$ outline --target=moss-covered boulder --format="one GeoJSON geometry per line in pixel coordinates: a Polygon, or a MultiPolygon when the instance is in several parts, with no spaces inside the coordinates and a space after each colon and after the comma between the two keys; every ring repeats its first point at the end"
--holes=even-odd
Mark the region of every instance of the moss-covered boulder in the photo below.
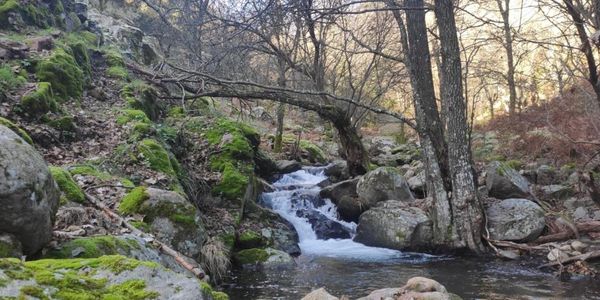
{"type": "Polygon", "coordinates": [[[40,61],[37,66],[36,74],[39,80],[42,81],[51,83],[53,90],[59,101],[65,101],[70,97],[78,99],[82,95],[85,82],[85,78],[84,74],[73,55],[72,50],[56,49],[51,56],[40,61]]]}
{"type": "Polygon", "coordinates": [[[124,59],[120,52],[115,49],[109,49],[104,51],[104,56],[107,66],[106,72],[107,76],[113,78],[123,80],[128,80],[129,76],[124,59]]]}
{"type": "Polygon", "coordinates": [[[178,165],[175,159],[157,140],[153,139],[144,139],[137,144],[138,157],[147,164],[153,170],[161,172],[170,176],[177,176],[177,171],[178,165]]]}
{"type": "Polygon", "coordinates": [[[49,169],[52,176],[58,185],[62,193],[60,202],[63,203],[70,201],[74,202],[81,203],[85,202],[85,196],[82,190],[73,180],[70,173],[63,168],[54,166],[50,166],[49,169]]]}
{"type": "Polygon", "coordinates": [[[117,118],[116,123],[120,125],[124,125],[129,123],[130,122],[134,121],[149,124],[151,124],[151,122],[147,115],[146,115],[144,111],[135,109],[124,109],[126,110],[122,110],[117,118]]]}
{"type": "Polygon", "coordinates": [[[121,96],[131,108],[140,110],[145,112],[146,115],[153,121],[157,121],[163,113],[164,109],[160,104],[158,100],[158,93],[155,89],[141,81],[135,81],[129,84],[128,84],[122,89],[121,96]]]}
{"type": "Polygon", "coordinates": [[[32,117],[39,117],[49,112],[54,112],[58,111],[58,105],[55,99],[52,87],[50,83],[46,82],[40,82],[37,84],[37,88],[29,92],[22,97],[20,103],[20,108],[22,112],[32,117]]]}
{"type": "Polygon", "coordinates": [[[10,258],[0,259],[0,290],[0,296],[17,299],[28,299],[32,297],[39,299],[138,299],[211,299],[204,296],[200,283],[197,279],[171,271],[153,262],[146,262],[127,258],[123,256],[114,255],[85,259],[45,259],[23,263],[19,260],[10,258]]]}
{"type": "Polygon", "coordinates": [[[28,255],[33,254],[50,241],[53,224],[58,205],[60,193],[54,181],[42,156],[29,144],[7,127],[0,125],[0,170],[4,170],[0,174],[0,203],[2,207],[0,211],[0,232],[10,233],[16,236],[23,246],[23,252],[28,255]]]}
{"type": "Polygon", "coordinates": [[[0,117],[0,125],[7,127],[20,136],[24,140],[28,143],[32,145],[33,145],[33,141],[26,131],[19,127],[15,124],[9,120],[4,118],[0,117]]]}
{"type": "MultiPolygon", "coordinates": [[[[0,28],[6,29],[17,30],[21,29],[26,26],[32,26],[42,28],[47,28],[56,25],[54,17],[48,7],[37,1],[32,1],[22,2],[18,0],[0,0],[0,28]]],[[[50,3],[55,1],[46,1],[50,3]]]]}
{"type": "Polygon", "coordinates": [[[242,250],[234,254],[234,260],[237,265],[242,266],[257,266],[270,268],[275,267],[289,266],[295,263],[293,258],[288,254],[282,251],[270,248],[254,248],[242,250]]]}
{"type": "Polygon", "coordinates": [[[255,231],[251,230],[245,230],[238,235],[235,245],[237,249],[248,249],[260,247],[264,247],[268,245],[268,241],[259,233],[255,231]]]}
{"type": "Polygon", "coordinates": [[[134,189],[124,197],[119,205],[118,209],[121,214],[136,214],[143,215],[143,221],[146,225],[139,226],[149,230],[160,240],[171,245],[176,249],[187,256],[196,259],[200,259],[200,249],[206,239],[204,227],[201,222],[198,210],[182,196],[178,193],[169,191],[152,188],[139,187],[134,189]]]}
{"type": "Polygon", "coordinates": [[[2,233],[0,236],[0,258],[10,257],[21,258],[23,255],[21,242],[13,235],[11,234],[2,233]]]}

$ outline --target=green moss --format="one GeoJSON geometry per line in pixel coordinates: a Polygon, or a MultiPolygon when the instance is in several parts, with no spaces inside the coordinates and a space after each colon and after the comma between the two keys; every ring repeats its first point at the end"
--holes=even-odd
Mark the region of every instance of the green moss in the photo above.
{"type": "Polygon", "coordinates": [[[75,132],[76,130],[76,126],[74,122],[74,118],[70,116],[63,116],[49,121],[47,124],[52,127],[60,131],[67,132],[75,132]]]}
{"type": "Polygon", "coordinates": [[[212,293],[212,299],[215,300],[229,300],[229,296],[226,293],[222,292],[218,292],[216,291],[212,293]]]}
{"type": "Polygon", "coordinates": [[[140,122],[136,122],[133,126],[131,130],[131,135],[133,139],[133,140],[137,140],[143,137],[147,137],[151,135],[154,131],[154,129],[152,125],[148,123],[140,122]]]}
{"type": "Polygon", "coordinates": [[[108,49],[104,50],[104,55],[107,65],[110,67],[116,66],[125,67],[125,62],[122,55],[121,54],[118,50],[114,49],[108,49]]]}
{"type": "Polygon", "coordinates": [[[113,66],[108,68],[107,68],[106,72],[107,76],[113,78],[117,79],[126,80],[130,77],[127,71],[124,67],[118,66],[113,66]]]}
{"type": "Polygon", "coordinates": [[[88,53],[88,49],[86,43],[83,41],[78,41],[76,42],[70,42],[68,45],[72,52],[76,62],[80,68],[83,72],[86,78],[86,80],[88,83],[91,79],[92,70],[90,60],[88,53]]]}
{"type": "Polygon", "coordinates": [[[183,108],[179,106],[175,106],[171,108],[170,108],[167,114],[169,117],[176,118],[180,118],[185,116],[185,113],[183,108]]]}
{"type": "Polygon", "coordinates": [[[148,199],[148,195],[145,187],[137,187],[129,192],[122,200],[118,207],[118,211],[123,214],[130,214],[138,212],[141,205],[144,201],[148,199]]]}
{"type": "Polygon", "coordinates": [[[168,175],[175,176],[177,175],[175,170],[171,162],[171,159],[168,152],[165,149],[159,142],[153,139],[145,139],[138,143],[137,148],[144,161],[146,162],[151,169],[161,172],[168,175]]]}
{"type": "Polygon", "coordinates": [[[264,262],[270,257],[266,250],[259,248],[253,248],[251,249],[246,249],[238,252],[234,254],[235,261],[240,265],[253,264],[264,262]]]}
{"type": "Polygon", "coordinates": [[[313,162],[325,163],[327,160],[325,153],[317,146],[310,142],[305,140],[301,140],[299,143],[300,149],[307,152],[310,160],[313,162]]]}
{"type": "Polygon", "coordinates": [[[1,0],[0,5],[0,26],[4,28],[8,27],[9,23],[8,21],[9,15],[9,13],[18,9],[19,7],[19,3],[15,0],[1,0]]]}
{"type": "Polygon", "coordinates": [[[521,161],[517,160],[510,160],[505,162],[506,166],[507,166],[513,169],[517,170],[522,168],[523,167],[523,163],[521,161]]]}
{"type": "Polygon", "coordinates": [[[68,171],[73,175],[92,176],[97,178],[101,180],[102,181],[107,181],[115,178],[115,177],[105,172],[99,171],[95,166],[88,164],[81,164],[83,165],[79,165],[69,166],[68,171]]]}
{"type": "Polygon", "coordinates": [[[132,220],[134,221],[130,221],[130,224],[136,228],[145,232],[149,232],[151,228],[150,229],[150,225],[145,222],[136,220],[132,220]]]}
{"type": "Polygon", "coordinates": [[[39,82],[36,90],[30,92],[22,97],[20,104],[21,109],[28,114],[35,117],[38,117],[49,112],[54,112],[58,111],[58,106],[56,102],[54,97],[53,90],[50,83],[46,82],[39,82]]]}
{"type": "Polygon", "coordinates": [[[124,125],[132,121],[134,121],[151,124],[150,120],[144,112],[140,110],[128,109],[125,110],[122,110],[120,116],[119,116],[116,121],[118,125],[124,125]]]}
{"type": "Polygon", "coordinates": [[[10,129],[22,138],[28,143],[32,145],[33,145],[33,142],[31,138],[27,133],[27,132],[22,129],[10,121],[10,120],[0,117],[0,125],[1,125],[5,126],[10,129]]]}
{"type": "Polygon", "coordinates": [[[54,179],[57,183],[61,191],[65,196],[67,200],[75,202],[81,203],[85,202],[85,196],[80,188],[73,180],[70,174],[65,170],[59,167],[50,166],[49,169],[54,179]]]}
{"type": "Polygon", "coordinates": [[[38,63],[36,75],[40,81],[50,82],[54,92],[64,100],[67,100],[68,97],[78,98],[82,95],[84,84],[84,73],[80,68],[72,54],[62,49],[56,49],[50,57],[42,60],[38,63]]]}
{"type": "Polygon", "coordinates": [[[229,249],[233,249],[235,241],[235,236],[232,234],[223,234],[223,235],[219,237],[222,241],[225,246],[229,249]]]}
{"type": "Polygon", "coordinates": [[[159,293],[152,291],[145,291],[146,285],[144,281],[139,279],[131,279],[133,280],[128,280],[120,284],[112,286],[108,288],[109,295],[106,296],[102,299],[109,300],[135,300],[154,299],[158,297],[159,293]]]}
{"type": "Polygon", "coordinates": [[[2,66],[0,69],[0,90],[7,91],[19,88],[24,85],[27,81],[25,77],[15,74],[12,69],[8,66],[2,66]]]}
{"type": "Polygon", "coordinates": [[[29,3],[21,8],[21,15],[24,21],[28,24],[36,26],[42,28],[47,28],[53,25],[54,21],[53,17],[47,7],[33,4],[29,3]]]}
{"type": "Polygon", "coordinates": [[[158,95],[157,91],[149,85],[142,81],[137,80],[123,87],[121,92],[121,96],[128,104],[132,108],[144,111],[150,119],[156,121],[161,115],[163,110],[158,101],[157,102],[158,95]]]}
{"type": "Polygon", "coordinates": [[[70,258],[74,257],[83,258],[94,258],[106,255],[127,254],[133,247],[126,241],[116,238],[113,236],[96,236],[94,237],[89,237],[77,238],[69,241],[62,245],[60,249],[50,251],[46,256],[48,258],[70,258]],[[78,254],[74,256],[75,252],[78,254]]]}
{"type": "Polygon", "coordinates": [[[261,247],[266,246],[266,244],[261,234],[251,230],[249,230],[242,232],[238,237],[238,238],[236,246],[238,249],[245,249],[261,247]]]}
{"type": "Polygon", "coordinates": [[[241,199],[244,195],[247,186],[249,182],[249,177],[243,174],[236,168],[231,164],[227,164],[223,169],[221,173],[222,175],[220,182],[214,186],[213,191],[214,194],[220,195],[228,199],[241,199]]]}
{"type": "Polygon", "coordinates": [[[214,300],[229,300],[229,296],[226,293],[222,292],[214,291],[210,284],[204,281],[200,281],[200,287],[202,292],[206,297],[210,297],[214,300]]]}
{"type": "Polygon", "coordinates": [[[31,296],[41,300],[49,299],[42,288],[38,286],[34,286],[30,285],[32,286],[23,286],[20,290],[20,296],[31,296]]]}

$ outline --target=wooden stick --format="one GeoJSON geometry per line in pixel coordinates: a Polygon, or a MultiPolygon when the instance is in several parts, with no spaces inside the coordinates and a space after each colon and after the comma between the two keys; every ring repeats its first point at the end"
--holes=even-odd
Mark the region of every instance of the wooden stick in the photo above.
{"type": "Polygon", "coordinates": [[[542,265],[538,268],[543,268],[548,267],[562,265],[566,263],[569,263],[577,261],[584,261],[593,258],[600,258],[600,250],[597,250],[589,252],[583,254],[571,257],[568,258],[562,261],[557,260],[557,261],[542,265]]]}
{"type": "MultiPolygon", "coordinates": [[[[571,231],[564,231],[558,233],[539,237],[534,243],[538,244],[550,242],[566,240],[574,236],[576,234],[571,231]]],[[[579,233],[600,232],[600,221],[590,221],[588,222],[584,222],[575,224],[576,229],[579,233]]]]}
{"type": "Polygon", "coordinates": [[[85,192],[86,199],[95,206],[100,209],[111,218],[116,220],[132,231],[132,233],[141,237],[149,240],[158,245],[159,250],[168,255],[174,258],[179,265],[192,273],[199,279],[203,279],[206,275],[200,266],[195,263],[190,262],[192,259],[185,259],[186,256],[159,241],[153,236],[140,230],[129,223],[123,218],[109,208],[95,197],[85,192]]]}

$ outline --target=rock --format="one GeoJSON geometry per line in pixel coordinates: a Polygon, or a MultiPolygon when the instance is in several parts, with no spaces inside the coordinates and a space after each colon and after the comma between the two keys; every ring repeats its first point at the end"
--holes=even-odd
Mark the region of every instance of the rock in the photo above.
{"type": "Polygon", "coordinates": [[[445,287],[436,281],[425,277],[413,277],[407,281],[405,286],[398,288],[387,288],[374,291],[366,297],[360,298],[357,300],[380,300],[384,299],[407,300],[423,299],[432,300],[440,300],[461,299],[457,296],[448,292],[445,287]]]}
{"type": "Polygon", "coordinates": [[[420,157],[420,151],[419,147],[415,144],[411,143],[406,143],[400,145],[392,150],[391,152],[393,155],[397,155],[397,160],[400,165],[405,164],[410,164],[419,159],[420,157]]]}
{"type": "Polygon", "coordinates": [[[575,221],[589,221],[590,219],[590,214],[589,210],[585,207],[578,207],[573,213],[572,211],[572,216],[575,221]]]}
{"type": "Polygon", "coordinates": [[[546,185],[548,186],[543,186],[542,185],[541,190],[545,197],[550,198],[556,200],[564,200],[572,196],[573,195],[573,191],[570,187],[562,185],[546,185]]]}
{"type": "Polygon", "coordinates": [[[274,121],[274,118],[267,112],[265,108],[261,106],[257,106],[257,107],[252,108],[251,115],[253,118],[263,121],[267,122],[270,121],[274,121]]]}
{"type": "Polygon", "coordinates": [[[351,196],[344,196],[336,203],[338,213],[341,219],[348,222],[353,222],[357,223],[361,214],[365,211],[361,201],[357,197],[351,196]]]}
{"type": "Polygon", "coordinates": [[[307,219],[311,225],[318,239],[326,240],[329,239],[346,239],[351,237],[349,229],[345,227],[341,224],[328,218],[315,210],[304,210],[295,212],[297,216],[307,219]]]}
{"type": "Polygon", "coordinates": [[[88,299],[133,299],[132,294],[138,299],[207,299],[207,295],[203,293],[200,282],[193,277],[177,273],[152,262],[144,262],[116,255],[85,259],[66,259],[62,260],[46,259],[24,262],[14,259],[0,259],[0,276],[5,284],[0,285],[0,295],[10,298],[21,298],[24,290],[44,294],[43,299],[63,299],[66,294],[69,298],[88,299]],[[4,276],[8,270],[12,276],[4,276]]]}
{"type": "Polygon", "coordinates": [[[492,204],[487,210],[488,226],[491,238],[497,240],[524,241],[531,241],[536,239],[541,233],[545,226],[545,217],[543,209],[535,203],[526,199],[507,199],[497,203],[492,204]]]}
{"type": "Polygon", "coordinates": [[[60,193],[57,186],[49,172],[48,167],[40,154],[28,143],[7,127],[0,125],[0,174],[0,204],[2,208],[0,212],[0,232],[13,234],[22,244],[24,254],[29,255],[33,254],[43,247],[50,240],[55,216],[58,206],[60,193]]]}
{"type": "Polygon", "coordinates": [[[320,288],[318,289],[313,291],[302,298],[301,300],[339,300],[339,298],[331,295],[324,288],[320,288]]]}
{"type": "Polygon", "coordinates": [[[380,167],[364,175],[357,183],[357,193],[365,208],[374,206],[377,202],[394,199],[395,200],[409,202],[415,200],[406,181],[399,173],[396,169],[385,167],[380,167]]]}
{"type": "Polygon", "coordinates": [[[276,162],[266,153],[260,149],[256,150],[254,156],[254,161],[256,166],[255,171],[258,175],[264,178],[270,178],[274,174],[278,172],[278,166],[276,162]]]}
{"type": "Polygon", "coordinates": [[[331,199],[334,204],[336,204],[340,201],[342,197],[347,196],[354,197],[358,196],[357,193],[357,184],[360,178],[352,179],[336,183],[323,188],[319,194],[321,198],[326,198],[331,199]]]}
{"type": "Polygon", "coordinates": [[[557,261],[557,260],[561,262],[569,258],[569,256],[565,253],[559,249],[554,249],[550,251],[547,256],[548,260],[553,261],[557,261]]]}
{"type": "Polygon", "coordinates": [[[511,250],[497,249],[497,253],[502,257],[508,259],[515,260],[520,258],[520,255],[518,251],[516,250],[511,250]]]}
{"type": "Polygon", "coordinates": [[[200,250],[206,238],[206,234],[200,219],[200,215],[196,208],[178,193],[154,188],[146,188],[138,187],[124,197],[119,206],[119,211],[124,214],[139,214],[144,215],[143,221],[148,229],[155,235],[158,240],[171,245],[174,249],[191,258],[199,260],[200,256],[200,250]]]}
{"type": "Polygon", "coordinates": [[[324,174],[333,182],[338,182],[344,180],[346,180],[350,178],[349,171],[346,161],[344,161],[338,160],[327,166],[324,170],[324,174]]]}
{"type": "Polygon", "coordinates": [[[294,160],[280,160],[275,162],[279,173],[285,174],[286,173],[291,173],[300,170],[302,167],[300,163],[294,160]]]}
{"type": "Polygon", "coordinates": [[[383,247],[400,250],[407,249],[416,250],[425,248],[430,245],[432,237],[432,222],[425,213],[421,209],[414,207],[407,207],[405,203],[394,200],[390,200],[378,204],[377,206],[365,212],[360,216],[355,241],[362,243],[368,246],[383,247]]]}
{"type": "Polygon", "coordinates": [[[571,243],[571,247],[573,250],[583,252],[588,246],[588,245],[580,241],[576,240],[571,243]]]}
{"type": "Polygon", "coordinates": [[[17,59],[23,59],[27,58],[28,54],[29,48],[26,44],[16,41],[10,40],[11,39],[0,38],[0,59],[8,60],[17,59]]]}
{"type": "Polygon", "coordinates": [[[548,165],[542,165],[537,168],[536,173],[536,183],[540,185],[551,185],[556,183],[557,181],[557,173],[555,168],[548,165]]]}
{"type": "Polygon", "coordinates": [[[22,246],[19,240],[15,236],[11,234],[1,233],[0,236],[0,258],[10,257],[19,258],[23,256],[22,246]]]}
{"type": "Polygon", "coordinates": [[[50,36],[43,36],[39,37],[35,37],[30,39],[25,42],[29,45],[30,45],[30,50],[37,51],[35,52],[40,52],[44,50],[52,50],[54,46],[54,41],[52,37],[50,36]]]}
{"type": "Polygon", "coordinates": [[[410,188],[415,194],[420,195],[424,195],[425,193],[425,173],[426,172],[422,171],[415,176],[409,178],[407,182],[410,188]]]}
{"type": "Polygon", "coordinates": [[[379,136],[372,139],[368,152],[371,157],[375,157],[384,154],[391,154],[392,150],[398,146],[394,138],[390,137],[383,136],[379,136]]]}
{"type": "Polygon", "coordinates": [[[494,161],[489,164],[486,173],[486,185],[488,190],[489,196],[500,199],[517,198],[526,198],[530,196],[529,182],[521,175],[516,171],[505,164],[500,162],[494,161]]]}
{"type": "Polygon", "coordinates": [[[255,266],[269,268],[274,268],[287,267],[295,264],[294,259],[288,254],[282,251],[270,248],[253,248],[251,249],[246,249],[238,252],[233,255],[234,260],[237,265],[246,267],[249,266],[255,266]]]}

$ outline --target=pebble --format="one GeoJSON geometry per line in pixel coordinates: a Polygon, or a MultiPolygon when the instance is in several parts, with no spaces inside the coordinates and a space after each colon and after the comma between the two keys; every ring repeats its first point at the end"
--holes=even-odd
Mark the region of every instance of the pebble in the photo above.
{"type": "Polygon", "coordinates": [[[571,243],[571,245],[572,249],[580,252],[584,250],[588,247],[585,243],[584,243],[580,241],[576,240],[571,243]]]}
{"type": "Polygon", "coordinates": [[[547,256],[548,260],[553,261],[558,261],[556,260],[563,261],[569,258],[569,256],[565,253],[558,249],[554,249],[550,251],[547,256]]]}

